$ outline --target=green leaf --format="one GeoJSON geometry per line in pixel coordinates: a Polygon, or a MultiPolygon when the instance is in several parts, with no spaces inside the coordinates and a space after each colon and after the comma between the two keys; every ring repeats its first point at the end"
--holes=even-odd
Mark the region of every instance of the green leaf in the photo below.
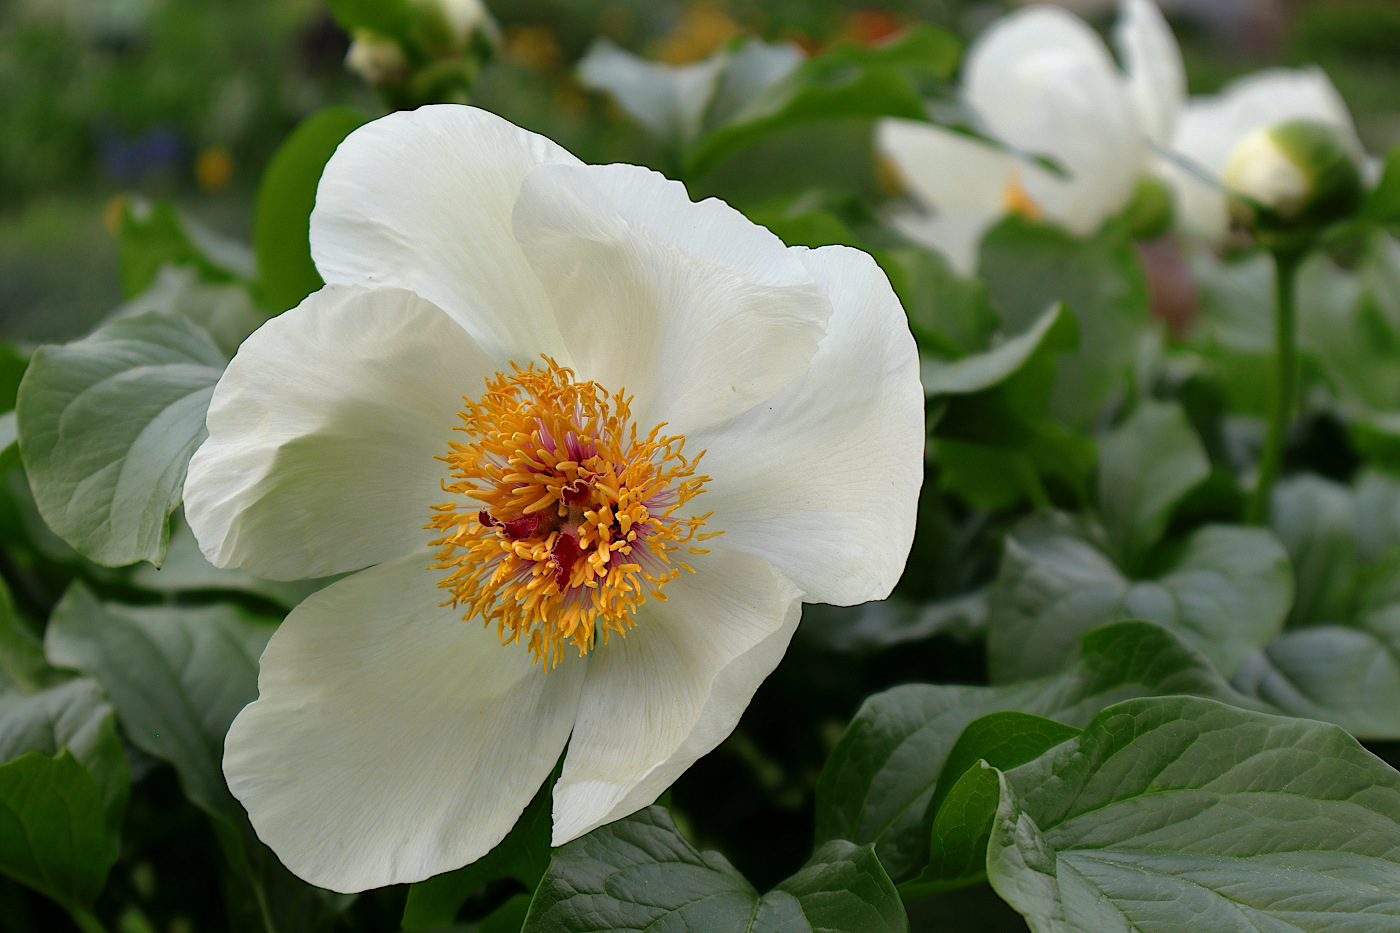
{"type": "Polygon", "coordinates": [[[34,751],[0,766],[0,871],[37,890],[71,910],[89,908],[103,888],[109,870],[118,855],[118,845],[109,832],[101,788],[91,774],[66,750],[52,758],[34,751]]]}
{"type": "Polygon", "coordinates": [[[247,270],[239,267],[246,261],[242,257],[221,256],[216,260],[210,253],[218,253],[221,248],[210,235],[191,225],[170,202],[159,201],[154,203],[136,202],[127,204],[122,214],[119,230],[121,277],[123,293],[128,299],[139,295],[154,283],[161,268],[167,265],[188,266],[196,270],[200,278],[209,282],[234,282],[247,270]]]}
{"type": "Polygon", "coordinates": [[[801,50],[791,43],[769,44],[752,37],[723,48],[705,61],[679,66],[653,62],[626,51],[604,37],[595,41],[578,65],[579,78],[588,87],[611,94],[621,107],[656,137],[679,151],[693,145],[708,126],[717,125],[741,110],[748,101],[787,76],[804,61],[801,50]]]}
{"type": "Polygon", "coordinates": [[[654,806],[599,829],[558,849],[537,889],[524,926],[525,933],[595,933],[665,929],[688,930],[745,930],[754,933],[836,933],[899,933],[909,928],[900,900],[870,849],[835,840],[820,847],[805,867],[762,897],[719,853],[699,851],[680,835],[665,808],[654,806]]]}
{"type": "Polygon", "coordinates": [[[1025,763],[1050,748],[1078,734],[1081,730],[1047,718],[1023,712],[1009,710],[989,714],[969,723],[948,753],[941,770],[931,806],[935,812],[940,808],[948,790],[964,773],[974,768],[979,760],[984,760],[996,768],[1004,770],[1025,763]]]}
{"type": "Polygon", "coordinates": [[[55,608],[45,637],[46,651],[52,664],[78,670],[101,683],[130,741],[142,750],[174,766],[186,795],[203,810],[237,827],[244,813],[225,786],[221,767],[223,739],[235,714],[256,696],[257,661],[273,629],[269,624],[244,617],[230,605],[217,605],[206,608],[134,607],[100,601],[79,584],[74,584],[55,608]]]}
{"type": "Polygon", "coordinates": [[[558,769],[544,783],[505,838],[483,857],[468,865],[411,885],[402,919],[403,929],[409,931],[430,930],[452,924],[463,903],[489,881],[505,877],[513,878],[534,891],[549,865],[552,825],[552,791],[558,769]]]}
{"type": "Polygon", "coordinates": [[[114,567],[146,559],[159,565],[167,544],[167,518],[180,501],[188,460],[206,434],[205,417],[214,386],[227,362],[206,332],[182,318],[148,313],[115,321],[83,339],[66,345],[38,349],[19,389],[18,426],[24,462],[37,505],[47,524],[71,545],[96,562],[114,567]]]}
{"type": "Polygon", "coordinates": [[[1298,583],[1298,594],[1287,632],[1247,660],[1233,678],[1240,689],[1292,714],[1336,723],[1361,738],[1400,739],[1400,554],[1389,543],[1397,532],[1393,482],[1372,474],[1361,481],[1365,496],[1339,484],[1313,476],[1294,477],[1276,486],[1271,512],[1273,526],[1289,551],[1298,583]]]}
{"type": "Polygon", "coordinates": [[[1202,698],[1136,699],[1102,711],[1078,737],[1007,773],[986,859],[991,885],[1041,933],[1192,929],[1205,923],[1213,933],[1256,933],[1261,930],[1379,930],[1400,926],[1400,777],[1336,726],[1243,711],[1202,698]]]}
{"type": "Polygon", "coordinates": [[[1362,215],[1372,220],[1386,224],[1400,224],[1400,145],[1394,145],[1387,153],[1379,181],[1374,189],[1368,194],[1362,209],[1362,215]]]}
{"type": "Polygon", "coordinates": [[[0,581],[0,696],[6,684],[26,693],[36,692],[60,679],[60,675],[49,666],[44,658],[42,644],[25,626],[18,616],[7,588],[0,581]]]}
{"type": "Polygon", "coordinates": [[[124,753],[114,727],[113,709],[103,698],[99,686],[92,680],[76,679],[31,695],[0,695],[0,762],[11,761],[33,751],[51,758],[66,748],[98,784],[112,839],[117,839],[130,787],[130,777],[124,753]]]}
{"type": "Polygon", "coordinates": [[[966,395],[983,392],[999,385],[1021,371],[1038,355],[1044,356],[1073,349],[1076,345],[1078,330],[1075,319],[1060,304],[1052,304],[1023,332],[988,351],[974,354],[952,361],[926,360],[921,363],[920,378],[927,396],[966,395]]]}
{"type": "Polygon", "coordinates": [[[841,45],[827,52],[804,60],[781,79],[751,98],[747,104],[717,124],[690,150],[686,162],[687,173],[702,174],[730,155],[765,136],[804,123],[854,117],[896,116],[916,120],[925,120],[924,85],[946,81],[956,65],[960,47],[957,39],[947,32],[921,24],[889,44],[873,48],[853,44],[841,45]]]}
{"type": "Polygon", "coordinates": [[[804,607],[799,637],[826,650],[857,654],[871,653],[906,643],[925,640],[938,634],[948,634],[968,641],[982,632],[986,619],[986,590],[979,590],[947,599],[922,602],[904,600],[897,597],[846,607],[815,604],[804,607]]]}
{"type": "Polygon", "coordinates": [[[1103,549],[1068,521],[1036,517],[1021,523],[1007,536],[1002,564],[989,596],[989,673],[994,682],[1013,681],[1050,673],[1070,658],[1080,635],[1098,625],[1121,619],[1146,619],[1166,626],[1209,657],[1223,673],[1234,673],[1248,656],[1274,638],[1280,631],[1293,595],[1287,554],[1271,534],[1261,529],[1221,525],[1204,526],[1188,538],[1174,567],[1156,579],[1131,580],[1105,554],[1103,549]]]}
{"type": "Polygon", "coordinates": [[[929,843],[930,805],[942,766],[960,733],[974,720],[996,711],[1016,710],[1050,718],[1071,726],[1082,725],[1105,706],[1129,697],[1173,693],[1193,693],[1241,703],[1251,702],[1235,692],[1199,653],[1159,626],[1131,620],[1100,628],[1083,637],[1079,659],[1051,678],[1003,687],[904,685],[867,698],[826,761],[816,790],[816,836],[819,841],[844,838],[857,843],[874,843],[882,863],[894,879],[908,878],[923,864],[929,843]]]}
{"type": "Polygon", "coordinates": [[[132,317],[151,311],[184,318],[206,331],[226,357],[232,357],[245,338],[267,320],[268,315],[254,305],[248,290],[241,285],[208,283],[200,279],[196,271],[187,266],[166,266],[161,268],[150,287],[118,308],[109,320],[132,317]]]}
{"type": "Polygon", "coordinates": [[[1079,734],[1080,730],[1049,719],[1012,710],[985,715],[969,724],[948,753],[940,773],[930,809],[934,816],[930,842],[929,862],[920,875],[900,887],[904,897],[921,896],[975,883],[984,879],[986,847],[999,798],[998,781],[989,767],[1006,770],[1034,759],[1052,747],[1079,734]]]}
{"type": "MultiPolygon", "coordinates": [[[[309,240],[309,219],[324,166],[343,139],[368,120],[357,108],[331,107],[318,111],[300,124],[274,154],[260,182],[255,206],[253,244],[258,269],[257,293],[265,305],[277,313],[295,306],[324,284],[311,259],[309,240]]],[[[360,17],[382,9],[387,17],[402,4],[371,2],[340,2],[330,4],[343,25],[348,17],[360,17]]],[[[380,32],[393,35],[388,29],[370,26],[380,32]]]]}
{"type": "Polygon", "coordinates": [[[1001,311],[1007,331],[1024,330],[1051,302],[1062,301],[1073,311],[1080,325],[1078,351],[1061,355],[1050,398],[1051,412],[1071,428],[1086,429],[1093,424],[1109,401],[1127,383],[1139,337],[1148,325],[1148,290],[1141,262],[1126,231],[1111,223],[1091,238],[1079,238],[1048,224],[1038,224],[1013,214],[991,229],[982,241],[978,274],[988,283],[993,303],[1001,311]]]}
{"type": "Polygon", "coordinates": [[[1123,567],[1137,568],[1146,551],[1159,541],[1177,504],[1210,474],[1210,463],[1203,445],[1179,405],[1146,401],[1140,404],[1129,419],[1105,436],[1099,444],[1101,458],[1098,481],[1098,499],[1109,540],[1123,567]]]}
{"type": "Polygon", "coordinates": [[[820,845],[803,868],[774,889],[796,897],[813,933],[899,933],[910,928],[900,899],[871,846],[857,846],[842,839],[820,845]]]}
{"type": "Polygon", "coordinates": [[[339,25],[348,32],[360,29],[366,29],[387,37],[401,38],[407,35],[411,19],[411,13],[408,0],[327,0],[326,4],[339,25]]]}

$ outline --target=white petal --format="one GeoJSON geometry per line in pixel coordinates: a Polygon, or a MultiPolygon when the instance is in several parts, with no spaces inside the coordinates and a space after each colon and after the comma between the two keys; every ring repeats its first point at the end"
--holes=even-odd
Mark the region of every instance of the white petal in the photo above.
{"type": "Polygon", "coordinates": [[[830,293],[836,312],[816,356],[801,376],[770,401],[739,418],[688,438],[687,444],[706,451],[699,468],[713,479],[693,505],[715,512],[704,529],[725,531],[714,543],[761,556],[802,588],[806,601],[849,605],[886,596],[901,574],[912,540],[917,499],[922,480],[924,440],[923,392],[919,382],[917,352],[903,312],[878,265],[865,253],[844,247],[826,247],[808,254],[807,264],[830,293]]]}
{"type": "Polygon", "coordinates": [[[1114,37],[1125,67],[1128,91],[1139,115],[1143,131],[1153,143],[1164,143],[1169,139],[1176,121],[1185,105],[1187,86],[1183,61],[1175,39],[1160,10],[1153,0],[1122,0],[1114,37]]]}
{"type": "Polygon", "coordinates": [[[985,33],[971,50],[963,84],[963,97],[994,137],[1025,153],[1051,157],[1068,176],[1061,178],[1046,172],[1026,175],[1024,189],[1048,216],[1078,234],[1088,234],[1126,205],[1147,162],[1148,150],[1126,85],[1098,36],[1076,17],[1055,7],[1035,7],[1004,18],[985,33]]]}
{"type": "Polygon", "coordinates": [[[504,837],[556,762],[572,726],[586,665],[569,656],[551,672],[541,671],[523,645],[500,645],[494,631],[438,605],[443,592],[434,585],[442,571],[427,571],[428,555],[419,554],[361,572],[314,594],[292,612],[274,635],[260,661],[259,699],[239,713],[225,741],[224,771],[232,792],[245,806],[259,836],[297,876],[341,893],[420,880],[478,859],[504,837]]]}
{"type": "Polygon", "coordinates": [[[541,353],[560,353],[559,335],[548,302],[511,236],[511,212],[524,176],[539,163],[579,163],[559,146],[482,110],[456,105],[437,105],[389,115],[357,129],[339,147],[324,169],[310,223],[311,253],[325,282],[409,288],[444,309],[495,357],[534,359],[541,353]]]}
{"type": "Polygon", "coordinates": [[[635,396],[634,417],[644,430],[663,420],[682,433],[749,409],[789,382],[812,357],[831,311],[830,303],[799,260],[800,250],[789,250],[777,238],[716,199],[693,204],[680,184],[633,165],[575,167],[541,166],[526,177],[515,211],[515,235],[553,302],[572,362],[580,378],[593,379],[613,392],[624,387],[635,396]]]}
{"type": "Polygon", "coordinates": [[[447,469],[436,457],[446,454],[464,395],[477,395],[496,368],[458,325],[428,302],[405,290],[326,286],[295,308],[269,321],[245,341],[215,388],[207,419],[209,436],[191,460],[184,492],[186,515],[207,558],[218,567],[237,567],[263,578],[286,580],[350,571],[421,549],[432,536],[422,529],[432,514],[429,506],[444,500],[440,485],[447,469]]]}
{"type": "Polygon", "coordinates": [[[981,235],[1007,211],[1009,194],[1021,183],[1022,174],[1044,171],[1038,167],[974,138],[923,122],[884,118],[876,126],[876,147],[892,162],[902,182],[927,210],[897,210],[890,215],[890,222],[911,239],[940,250],[958,271],[968,276],[976,271],[981,235]]]}
{"type": "MultiPolygon", "coordinates": [[[[1358,157],[1362,151],[1346,106],[1324,72],[1314,67],[1303,69],[1271,69],[1253,74],[1229,84],[1219,95],[1195,98],[1179,121],[1168,149],[1209,176],[1218,179],[1235,145],[1250,131],[1294,119],[1311,118],[1337,127],[1358,157]]],[[[1221,188],[1206,181],[1171,160],[1162,160],[1160,171],[1174,188],[1177,224],[1187,234],[1214,242],[1224,237],[1229,226],[1226,196],[1221,188]]]]}
{"type": "Polygon", "coordinates": [[[719,744],[733,729],[760,683],[780,661],[800,617],[799,593],[793,585],[760,559],[729,551],[716,551],[694,559],[695,574],[685,574],[665,585],[666,601],[649,600],[638,612],[634,629],[591,652],[574,732],[554,794],[554,846],[647,806],[696,760],[719,744]]]}

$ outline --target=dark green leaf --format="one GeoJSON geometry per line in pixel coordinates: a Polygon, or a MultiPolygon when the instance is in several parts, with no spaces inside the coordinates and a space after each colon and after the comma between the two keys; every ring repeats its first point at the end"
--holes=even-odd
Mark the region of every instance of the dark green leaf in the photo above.
{"type": "Polygon", "coordinates": [[[1146,401],[1139,405],[1131,417],[1099,442],[1101,458],[1098,480],[1098,499],[1109,540],[1123,567],[1136,568],[1145,552],[1158,541],[1166,528],[1174,507],[1210,474],[1210,464],[1205,449],[1179,405],[1146,401]]]}
{"type": "Polygon", "coordinates": [[[1055,304],[1049,307],[1023,332],[990,350],[970,355],[953,361],[925,360],[921,365],[920,377],[926,394],[931,397],[943,395],[968,395],[985,391],[999,385],[1021,370],[1038,354],[1047,355],[1073,349],[1076,344],[1078,331],[1074,317],[1066,312],[1062,306],[1055,304]]]}
{"type": "Polygon", "coordinates": [[[1001,710],[1017,710],[1051,718],[1071,726],[1083,725],[1104,706],[1132,696],[1177,693],[1208,695],[1234,702],[1251,702],[1233,691],[1199,653],[1155,624],[1134,621],[1105,626],[1084,636],[1079,660],[1052,678],[1004,687],[905,685],[868,697],[829,757],[817,786],[816,833],[818,841],[843,838],[859,843],[872,843],[892,878],[909,878],[923,863],[929,841],[930,801],[949,750],[969,722],[1001,710]]]}
{"type": "Polygon", "coordinates": [[[989,285],[993,303],[1002,313],[1007,331],[1023,330],[1052,302],[1063,301],[1076,316],[1080,324],[1078,351],[1061,356],[1050,402],[1052,412],[1072,428],[1085,429],[1092,425],[1112,396],[1126,384],[1140,334],[1148,324],[1148,290],[1141,263],[1126,232],[1112,223],[1091,238],[1078,238],[1050,225],[1033,223],[1013,214],[990,230],[981,243],[979,274],[989,285]]]}
{"type": "Polygon", "coordinates": [[[1256,933],[1261,930],[1330,931],[1400,929],[1400,777],[1336,726],[1248,712],[1197,697],[1132,700],[1101,712],[1079,736],[1006,773],[986,861],[996,891],[1042,932],[1211,929],[1220,933],[1256,933]]]}
{"type": "Polygon", "coordinates": [[[388,37],[403,38],[408,33],[411,17],[409,3],[405,0],[327,0],[326,5],[342,28],[348,32],[363,29],[388,37]]]}
{"type": "Polygon", "coordinates": [[[1388,151],[1379,181],[1366,198],[1362,211],[1363,215],[1380,223],[1393,224],[1400,223],[1400,145],[1395,145],[1388,151]]]}
{"type": "Polygon", "coordinates": [[[74,910],[90,907],[105,884],[106,876],[119,851],[116,843],[109,833],[100,786],[67,750],[52,758],[34,751],[0,766],[0,871],[74,910]]]}
{"type": "Polygon", "coordinates": [[[537,890],[524,926],[526,933],[592,933],[659,930],[743,930],[755,933],[899,933],[908,929],[902,903],[871,849],[836,840],[821,846],[805,867],[762,897],[719,853],[699,851],[680,835],[666,810],[655,805],[558,848],[537,890]]]}
{"type": "Polygon", "coordinates": [[[930,861],[919,876],[900,887],[905,897],[934,893],[974,883],[984,879],[986,846],[1000,794],[995,773],[987,768],[1008,769],[1036,758],[1050,748],[1079,734],[1080,730],[1047,718],[1006,710],[970,722],[946,757],[929,810],[935,815],[930,840],[930,861]]]}
{"type": "Polygon", "coordinates": [[[1233,673],[1250,654],[1273,639],[1281,629],[1293,594],[1287,553],[1266,530],[1216,524],[1202,528],[1187,539],[1181,556],[1170,570],[1158,579],[1132,580],[1110,561],[1101,547],[1067,522],[1034,518],[1019,525],[1006,539],[1002,566],[989,598],[989,670],[994,683],[1045,675],[1069,659],[1081,634],[1099,625],[1121,619],[1146,619],[1167,626],[1209,657],[1222,672],[1233,673]]]}
{"type": "Polygon", "coordinates": [[[148,313],[115,321],[83,339],[67,345],[44,347],[36,352],[19,390],[18,427],[24,461],[36,503],[47,524],[69,543],[96,562],[112,566],[147,560],[159,564],[166,549],[168,516],[180,501],[188,460],[206,435],[205,420],[209,399],[227,361],[206,332],[182,318],[148,313]]]}
{"type": "Polygon", "coordinates": [[[956,63],[960,45],[953,35],[929,26],[918,26],[889,44],[874,48],[845,44],[804,62],[705,135],[687,156],[687,171],[696,175],[708,170],[727,156],[769,134],[805,123],[851,117],[894,116],[918,120],[927,119],[922,89],[926,82],[947,80],[956,63]]]}
{"type": "Polygon", "coordinates": [[[76,679],[31,695],[0,695],[0,762],[10,761],[31,752],[53,757],[66,748],[97,783],[112,838],[117,838],[130,786],[130,777],[126,760],[114,728],[113,711],[104,699],[97,684],[92,680],[76,679]]]}
{"type": "Polygon", "coordinates": [[[911,602],[896,597],[849,607],[841,607],[816,604],[804,607],[799,636],[827,650],[860,654],[875,652],[901,644],[928,639],[937,634],[947,634],[965,640],[973,638],[984,629],[986,617],[986,591],[979,590],[961,596],[926,602],[911,602]]]}
{"type": "Polygon", "coordinates": [[[61,676],[45,662],[42,644],[25,626],[16,612],[7,588],[0,582],[0,696],[7,684],[22,692],[34,692],[57,681],[61,676]]]}
{"type": "Polygon", "coordinates": [[[774,889],[796,897],[813,933],[900,933],[910,928],[900,899],[871,846],[858,846],[842,840],[834,840],[819,846],[805,866],[774,889]]]}
{"type": "MultiPolygon", "coordinates": [[[[255,207],[253,243],[258,273],[257,291],[264,305],[276,313],[290,308],[323,285],[310,256],[309,221],[317,186],[324,166],[343,139],[368,120],[364,114],[351,107],[329,107],[310,116],[285,140],[271,159],[260,183],[255,207]]],[[[338,18],[379,10],[396,9],[400,4],[371,2],[343,2],[331,4],[338,18]]]]}
{"type": "Polygon", "coordinates": [[[201,279],[210,282],[234,282],[240,277],[242,258],[212,258],[208,235],[198,235],[171,202],[127,204],[123,212],[119,231],[122,288],[126,297],[131,298],[146,290],[156,279],[161,268],[167,265],[188,266],[196,270],[201,279]]]}
{"type": "Polygon", "coordinates": [[[244,617],[227,604],[203,608],[139,608],[101,602],[79,584],[74,584],[54,611],[46,635],[46,653],[53,664],[78,670],[100,682],[132,744],[174,766],[188,797],[207,812],[239,826],[244,814],[224,784],[221,764],[223,740],[233,716],[256,696],[257,661],[273,627],[244,617]]]}

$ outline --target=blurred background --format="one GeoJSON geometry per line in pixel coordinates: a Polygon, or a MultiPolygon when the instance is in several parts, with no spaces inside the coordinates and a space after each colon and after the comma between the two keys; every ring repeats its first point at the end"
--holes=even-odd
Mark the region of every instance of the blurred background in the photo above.
{"type": "MultiPolygon", "coordinates": [[[[115,229],[130,198],[173,199],[200,235],[217,240],[236,258],[250,238],[254,187],[272,151],[301,119],[328,103],[350,103],[373,115],[384,111],[372,91],[343,65],[350,39],[315,0],[7,0],[0,7],[0,341],[26,345],[78,337],[121,302],[115,229]]],[[[970,38],[1009,4],[952,0],[891,0],[881,5],[818,0],[505,0],[489,5],[503,32],[503,54],[484,71],[473,101],[562,143],[588,162],[625,161],[667,167],[652,143],[607,100],[580,87],[572,67],[597,35],[660,61],[682,63],[702,59],[735,35],[752,34],[817,50],[842,39],[874,44],[912,22],[931,22],[970,38]]],[[[1321,64],[1353,109],[1361,137],[1374,152],[1400,135],[1400,0],[1162,0],[1186,55],[1191,92],[1211,92],[1235,75],[1269,64],[1321,64]]],[[[852,121],[797,130],[734,156],[698,181],[692,195],[718,194],[741,206],[833,179],[878,198],[878,179],[869,150],[869,123],[852,121]]],[[[1113,19],[1112,0],[1067,0],[1064,4],[1102,28],[1113,19]]]]}

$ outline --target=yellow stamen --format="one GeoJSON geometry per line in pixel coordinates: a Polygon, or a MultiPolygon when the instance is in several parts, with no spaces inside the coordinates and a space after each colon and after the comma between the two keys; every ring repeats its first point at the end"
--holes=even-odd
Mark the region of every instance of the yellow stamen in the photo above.
{"type": "Polygon", "coordinates": [[[451,571],[437,583],[452,594],[446,603],[495,625],[502,644],[523,642],[546,670],[557,664],[566,641],[586,655],[599,636],[622,635],[634,624],[634,613],[649,597],[663,602],[662,585],[690,567],[670,554],[683,547],[694,555],[706,552],[690,543],[722,532],[698,533],[711,514],[681,518],[676,512],[702,490],[709,477],[694,474],[702,453],[690,459],[682,454],[684,437],[662,435],[663,422],[641,436],[630,412],[631,398],[621,390],[610,395],[592,381],[575,384],[573,372],[544,356],[545,365],[495,374],[478,401],[466,400],[458,430],[471,440],[449,443],[450,482],[443,482],[444,491],[472,501],[434,505],[429,528],[441,535],[430,543],[440,549],[431,568],[451,571]]]}
{"type": "Polygon", "coordinates": [[[1003,209],[1008,213],[1018,214],[1030,220],[1037,220],[1041,218],[1043,212],[1039,204],[1030,196],[1022,185],[1018,171],[1013,173],[1006,182],[1003,191],[1003,209]]]}

